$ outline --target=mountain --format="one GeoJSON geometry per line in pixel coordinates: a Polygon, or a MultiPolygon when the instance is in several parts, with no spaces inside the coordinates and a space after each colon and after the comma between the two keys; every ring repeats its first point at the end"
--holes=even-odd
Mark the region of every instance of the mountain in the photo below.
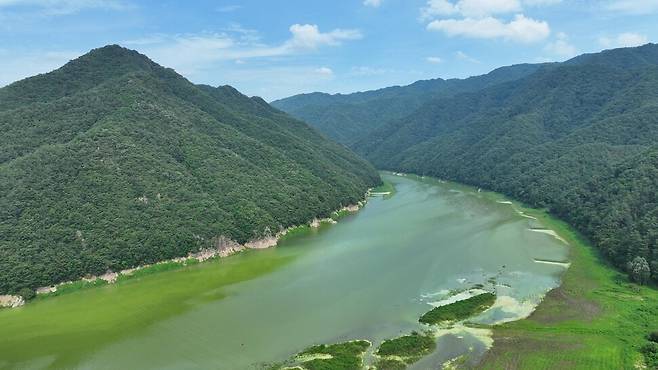
{"type": "Polygon", "coordinates": [[[340,94],[331,95],[322,93],[302,94],[272,102],[272,105],[310,124],[331,138],[346,145],[350,145],[368,136],[371,130],[381,127],[389,121],[402,118],[418,109],[427,102],[437,98],[444,98],[467,92],[475,91],[504,82],[516,80],[530,74],[545,65],[541,64],[523,64],[497,69],[485,75],[462,79],[445,79],[422,80],[403,87],[398,86],[346,95],[340,94]]]}
{"type": "Polygon", "coordinates": [[[371,130],[367,136],[351,144],[352,148],[380,168],[440,177],[502,192],[537,207],[545,207],[583,232],[618,267],[626,269],[629,262],[641,257],[650,267],[653,278],[658,279],[658,96],[658,45],[648,44],[640,47],[617,49],[577,57],[564,63],[541,66],[526,76],[469,92],[433,98],[412,113],[371,130]]]}
{"type": "Polygon", "coordinates": [[[322,216],[361,199],[368,188],[381,182],[372,166],[341,145],[329,141],[311,127],[272,107],[260,98],[248,98],[231,87],[195,86],[171,69],[161,67],[139,53],[117,46],[109,46],[94,50],[53,72],[29,78],[0,89],[0,222],[0,293],[14,293],[23,288],[31,288],[181,256],[208,246],[221,236],[243,243],[322,216]]]}

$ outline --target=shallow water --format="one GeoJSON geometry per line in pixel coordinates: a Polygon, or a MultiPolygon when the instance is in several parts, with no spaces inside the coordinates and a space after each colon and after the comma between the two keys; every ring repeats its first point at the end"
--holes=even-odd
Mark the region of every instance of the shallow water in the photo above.
{"type": "MultiPolygon", "coordinates": [[[[479,283],[498,292],[498,300],[495,307],[472,321],[494,323],[525,316],[547,291],[558,284],[564,266],[534,262],[538,260],[565,261],[568,247],[550,235],[531,231],[538,223],[517,213],[511,205],[498,203],[488,195],[432,180],[383,174],[396,186],[397,193],[389,198],[371,198],[366,207],[357,214],[307,235],[290,238],[274,249],[249,252],[222,260],[149,276],[119,284],[44,300],[17,310],[0,312],[0,367],[108,369],[127,368],[152,369],[247,369],[282,360],[310,345],[355,339],[367,339],[375,343],[421,328],[417,321],[421,315],[456,291],[466,290],[479,283]]],[[[415,365],[418,369],[436,368],[452,358],[468,353],[472,362],[485,351],[488,343],[487,331],[456,327],[443,333],[435,353],[415,365]]]]}

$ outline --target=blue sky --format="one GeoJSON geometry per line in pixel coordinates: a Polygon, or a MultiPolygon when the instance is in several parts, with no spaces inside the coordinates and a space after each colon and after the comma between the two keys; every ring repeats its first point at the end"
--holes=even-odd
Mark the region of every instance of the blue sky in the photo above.
{"type": "Polygon", "coordinates": [[[316,0],[220,0],[210,1],[62,0],[0,0],[0,86],[37,73],[47,72],[96,47],[116,43],[143,52],[160,64],[174,68],[193,82],[215,85],[231,84],[248,95],[258,95],[270,100],[304,92],[320,91],[344,93],[410,83],[420,79],[463,77],[485,73],[499,66],[525,62],[560,61],[581,53],[623,46],[633,46],[658,40],[658,0],[316,0]]]}

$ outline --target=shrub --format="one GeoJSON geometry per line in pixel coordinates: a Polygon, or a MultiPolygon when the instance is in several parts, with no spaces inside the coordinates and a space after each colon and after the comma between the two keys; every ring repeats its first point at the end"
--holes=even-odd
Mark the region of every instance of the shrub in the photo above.
{"type": "Polygon", "coordinates": [[[36,292],[33,290],[29,288],[23,288],[19,290],[19,295],[22,296],[25,301],[28,301],[36,297],[36,292]]]}
{"type": "Polygon", "coordinates": [[[652,332],[647,335],[648,340],[652,341],[653,342],[658,343],[658,330],[652,332]]]}

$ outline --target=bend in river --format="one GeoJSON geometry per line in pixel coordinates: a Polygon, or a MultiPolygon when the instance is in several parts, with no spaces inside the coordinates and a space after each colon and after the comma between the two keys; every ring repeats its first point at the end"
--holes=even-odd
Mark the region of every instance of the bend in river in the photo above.
{"type": "MultiPolygon", "coordinates": [[[[276,249],[250,252],[174,271],[164,272],[117,284],[78,292],[39,301],[19,309],[0,311],[0,354],[0,367],[126,368],[154,369],[195,368],[243,369],[283,360],[311,345],[367,338],[375,347],[384,340],[424,328],[417,320],[424,313],[461,292],[476,287],[497,291],[495,306],[470,321],[489,324],[512,320],[527,316],[547,291],[556,286],[566,265],[544,261],[565,261],[568,254],[566,245],[549,233],[535,231],[542,225],[487,195],[452,184],[411,176],[398,176],[386,173],[382,176],[396,186],[396,194],[390,198],[373,197],[359,213],[343,219],[340,223],[283,241],[276,249]]],[[[490,343],[487,330],[457,325],[439,332],[436,351],[413,366],[420,369],[437,366],[466,354],[468,361],[476,361],[490,343]]],[[[365,359],[371,359],[372,348],[365,359]]]]}

